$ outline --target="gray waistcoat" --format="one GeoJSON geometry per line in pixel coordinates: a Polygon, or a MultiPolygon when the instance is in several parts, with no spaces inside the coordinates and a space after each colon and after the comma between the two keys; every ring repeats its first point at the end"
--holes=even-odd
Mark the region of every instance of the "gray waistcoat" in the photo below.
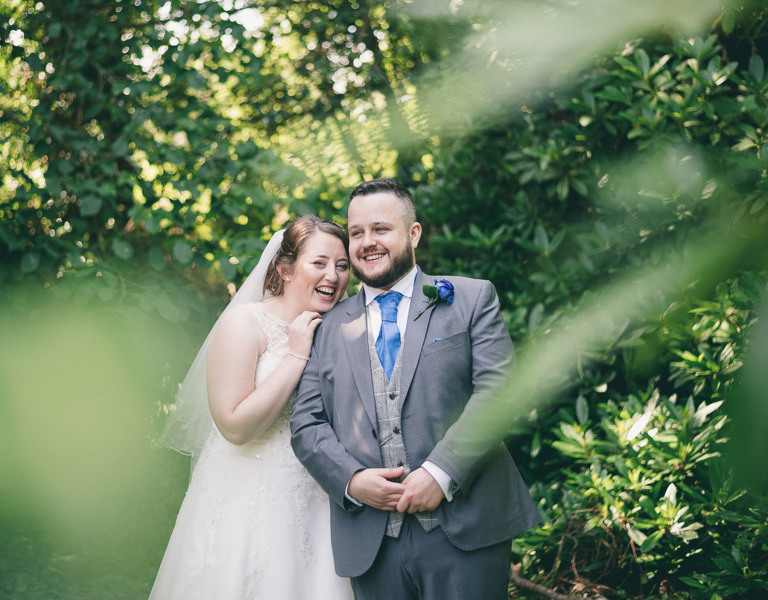
{"type": "MultiPolygon", "coordinates": [[[[393,369],[391,379],[388,380],[382,366],[375,347],[375,342],[369,328],[368,333],[368,343],[375,399],[378,435],[381,457],[385,468],[404,466],[403,479],[413,470],[408,462],[401,429],[400,414],[400,378],[402,358],[402,344],[393,369]]],[[[397,538],[400,533],[405,514],[394,511],[389,513],[385,535],[397,538]]],[[[439,521],[434,511],[416,513],[415,515],[425,531],[429,532],[439,525],[439,521]]]]}

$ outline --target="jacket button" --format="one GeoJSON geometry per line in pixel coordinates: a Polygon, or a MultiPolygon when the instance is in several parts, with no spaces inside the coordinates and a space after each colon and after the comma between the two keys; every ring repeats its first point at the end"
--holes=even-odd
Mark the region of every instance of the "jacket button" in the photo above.
{"type": "Polygon", "coordinates": [[[377,434],[375,430],[372,430],[371,432],[373,437],[376,439],[377,439],[377,434]]]}

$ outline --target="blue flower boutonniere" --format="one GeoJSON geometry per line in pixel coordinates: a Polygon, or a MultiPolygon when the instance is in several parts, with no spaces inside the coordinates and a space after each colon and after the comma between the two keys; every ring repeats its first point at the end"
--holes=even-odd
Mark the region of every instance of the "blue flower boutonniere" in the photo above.
{"type": "Polygon", "coordinates": [[[435,280],[435,285],[423,285],[423,292],[430,300],[426,307],[420,311],[414,319],[414,321],[420,317],[429,307],[439,302],[443,302],[450,306],[454,299],[454,285],[447,280],[443,279],[439,281],[435,280]]]}

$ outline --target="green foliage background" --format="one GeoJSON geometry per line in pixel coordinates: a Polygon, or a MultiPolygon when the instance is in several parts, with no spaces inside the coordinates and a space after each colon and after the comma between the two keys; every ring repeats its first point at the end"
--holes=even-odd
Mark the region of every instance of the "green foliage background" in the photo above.
{"type": "MultiPolygon", "coordinates": [[[[504,435],[538,502],[544,524],[514,540],[514,562],[523,578],[563,593],[620,598],[768,598],[768,504],[762,458],[767,456],[764,352],[768,331],[758,317],[766,286],[768,80],[765,12],[760,3],[662,2],[330,1],[53,1],[1,0],[0,7],[0,357],[0,474],[12,492],[0,500],[0,597],[133,598],[147,596],[186,485],[186,461],[157,447],[156,439],[180,379],[216,315],[256,262],[268,236],[292,215],[311,211],[344,222],[347,191],[365,177],[396,176],[414,191],[425,233],[417,260],[427,272],[490,278],[496,285],[520,361],[510,379],[506,412],[477,422],[504,435]]],[[[520,581],[510,588],[514,598],[536,595],[520,581]]]]}

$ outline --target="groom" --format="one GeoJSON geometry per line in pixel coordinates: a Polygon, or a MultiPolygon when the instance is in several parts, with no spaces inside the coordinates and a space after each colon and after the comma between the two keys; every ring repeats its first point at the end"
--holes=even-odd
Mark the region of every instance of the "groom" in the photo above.
{"type": "Polygon", "coordinates": [[[312,355],[300,383],[291,418],[292,445],[298,458],[331,497],[332,546],[337,574],[351,577],[356,599],[493,600],[507,598],[511,538],[539,521],[536,508],[514,463],[501,439],[482,439],[466,422],[476,422],[493,400],[494,390],[503,383],[513,362],[513,347],[501,315],[495,288],[487,281],[452,276],[438,282],[416,267],[414,252],[422,233],[410,192],[395,180],[381,179],[362,183],[352,191],[348,217],[351,264],[364,289],[327,313],[316,333],[312,355]]]}

